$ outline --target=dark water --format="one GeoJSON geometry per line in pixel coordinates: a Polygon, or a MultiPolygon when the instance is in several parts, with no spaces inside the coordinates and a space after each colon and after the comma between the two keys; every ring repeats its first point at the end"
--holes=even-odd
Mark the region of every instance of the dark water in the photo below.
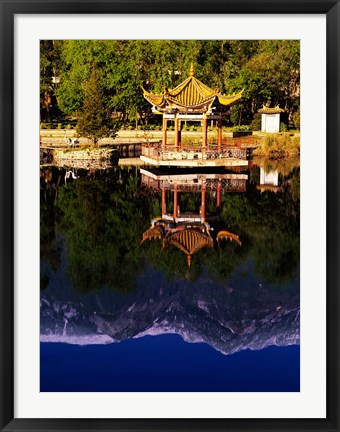
{"type": "Polygon", "coordinates": [[[300,391],[299,273],[299,168],[271,168],[266,171],[255,166],[246,170],[162,170],[114,167],[110,169],[74,170],[75,180],[62,168],[50,167],[41,170],[41,391],[300,391]],[[172,220],[177,207],[177,224],[172,220]]]}

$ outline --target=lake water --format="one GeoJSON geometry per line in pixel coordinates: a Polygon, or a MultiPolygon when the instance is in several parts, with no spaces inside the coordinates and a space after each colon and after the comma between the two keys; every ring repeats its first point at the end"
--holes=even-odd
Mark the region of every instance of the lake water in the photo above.
{"type": "Polygon", "coordinates": [[[268,166],[264,168],[253,165],[247,169],[209,169],[175,170],[117,166],[105,169],[67,169],[55,167],[42,168],[40,180],[41,204],[41,266],[40,351],[41,391],[300,391],[300,282],[299,267],[300,245],[299,231],[300,219],[299,168],[292,166],[268,166]]]}

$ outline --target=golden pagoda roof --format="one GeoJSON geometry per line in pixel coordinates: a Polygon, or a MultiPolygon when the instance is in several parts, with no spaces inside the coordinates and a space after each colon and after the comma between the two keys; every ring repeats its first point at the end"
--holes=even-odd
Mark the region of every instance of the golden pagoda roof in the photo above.
{"type": "Polygon", "coordinates": [[[194,72],[193,65],[190,70],[189,77],[176,87],[171,90],[163,88],[163,94],[154,94],[148,91],[143,88],[144,97],[156,108],[156,110],[161,112],[173,109],[176,109],[182,112],[205,112],[210,110],[215,100],[221,107],[227,107],[232,105],[242,97],[242,91],[236,94],[230,95],[224,95],[220,94],[218,88],[212,89],[196,78],[194,72]]]}
{"type": "Polygon", "coordinates": [[[264,105],[263,106],[262,108],[258,110],[259,113],[264,114],[276,114],[284,112],[285,110],[279,107],[279,105],[276,106],[271,108],[264,105]]]}
{"type": "Polygon", "coordinates": [[[141,244],[146,240],[149,239],[149,240],[154,239],[160,239],[160,241],[163,237],[164,236],[163,229],[161,226],[155,226],[148,229],[148,230],[143,233],[141,244]]]}
{"type": "Polygon", "coordinates": [[[187,255],[189,268],[191,264],[192,255],[200,249],[204,247],[209,247],[213,249],[213,240],[209,233],[205,233],[202,231],[202,227],[193,228],[179,227],[169,230],[165,234],[162,226],[156,225],[158,226],[153,226],[143,233],[141,244],[146,240],[158,239],[163,241],[162,250],[166,246],[172,244],[178,248],[187,255]]]}
{"type": "Polygon", "coordinates": [[[234,241],[240,245],[241,245],[241,242],[238,235],[235,234],[225,230],[220,230],[216,237],[216,239],[217,241],[226,240],[234,241]]]}
{"type": "Polygon", "coordinates": [[[174,245],[187,255],[188,261],[189,268],[191,264],[191,258],[193,254],[204,247],[209,247],[213,250],[213,240],[210,235],[196,229],[188,228],[187,229],[177,230],[173,232],[166,235],[163,242],[163,249],[166,245],[170,244],[174,245]]]}
{"type": "MultiPolygon", "coordinates": [[[[192,256],[199,250],[205,247],[214,248],[214,243],[206,224],[190,227],[180,226],[168,230],[164,229],[162,225],[153,226],[143,233],[141,244],[146,240],[158,239],[162,241],[162,249],[169,245],[173,245],[179,249],[187,255],[188,266],[191,267],[192,256]]],[[[239,236],[226,230],[222,230],[217,234],[216,239],[218,242],[224,239],[227,240],[234,241],[240,245],[241,243],[239,236]]]]}

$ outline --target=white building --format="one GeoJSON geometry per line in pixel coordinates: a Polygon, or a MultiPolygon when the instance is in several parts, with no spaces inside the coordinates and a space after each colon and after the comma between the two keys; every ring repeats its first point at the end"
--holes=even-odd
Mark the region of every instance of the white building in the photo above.
{"type": "Polygon", "coordinates": [[[276,107],[272,108],[270,108],[265,106],[257,112],[261,113],[261,131],[265,132],[276,133],[280,131],[280,114],[285,111],[277,105],[276,107]]]}

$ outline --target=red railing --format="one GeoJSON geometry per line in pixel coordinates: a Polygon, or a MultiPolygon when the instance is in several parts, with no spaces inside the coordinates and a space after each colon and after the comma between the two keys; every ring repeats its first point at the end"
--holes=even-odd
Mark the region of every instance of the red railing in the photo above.
{"type": "Polygon", "coordinates": [[[208,145],[205,147],[182,145],[178,147],[170,145],[163,147],[161,143],[142,143],[142,155],[153,159],[162,160],[206,160],[230,158],[241,159],[247,159],[248,151],[246,147],[238,146],[231,146],[223,143],[221,146],[215,145],[208,145]]]}
{"type": "Polygon", "coordinates": [[[175,183],[178,191],[183,192],[201,191],[203,182],[206,191],[216,191],[220,187],[222,192],[245,192],[247,179],[243,178],[233,178],[211,179],[205,179],[201,181],[198,179],[195,180],[197,181],[185,179],[181,180],[173,181],[166,179],[153,178],[147,175],[142,174],[141,179],[142,184],[150,188],[157,190],[161,190],[162,188],[173,191],[175,183]]]}

